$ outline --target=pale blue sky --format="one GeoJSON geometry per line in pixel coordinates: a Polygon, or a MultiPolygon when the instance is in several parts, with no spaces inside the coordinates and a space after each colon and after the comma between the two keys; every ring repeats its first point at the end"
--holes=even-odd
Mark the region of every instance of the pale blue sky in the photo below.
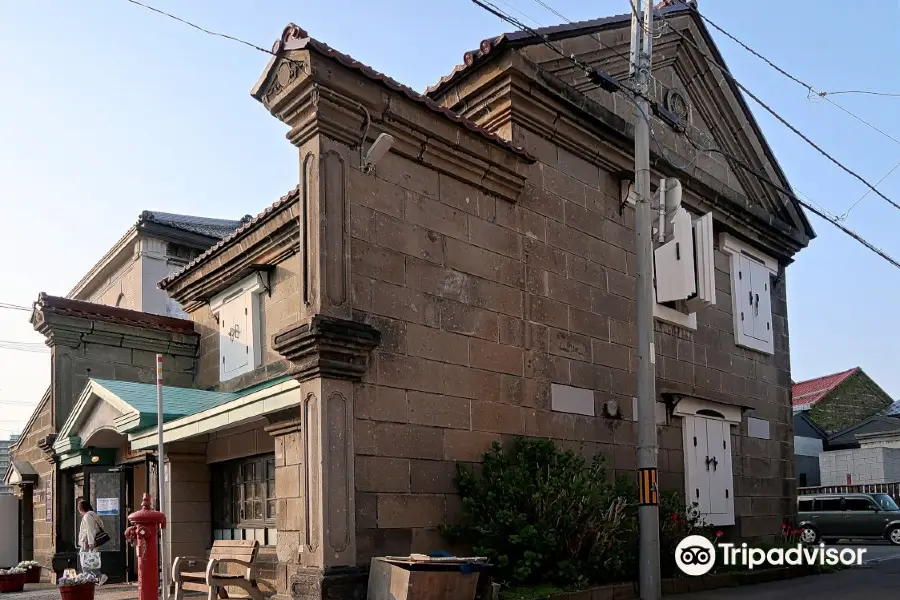
{"type": "MultiPolygon", "coordinates": [[[[41,290],[63,296],[145,209],[234,218],[258,212],[297,183],[296,151],[284,138],[285,128],[248,95],[269,57],[244,46],[207,35],[122,0],[41,1],[0,4],[0,201],[3,209],[0,224],[0,301],[29,305],[41,290]]],[[[483,39],[511,28],[466,0],[421,1],[267,2],[150,0],[151,5],[268,48],[291,20],[317,38],[420,91],[446,73],[483,39]]],[[[898,325],[894,313],[899,271],[817,218],[810,217],[819,236],[787,271],[794,378],[798,380],[860,365],[892,395],[900,394],[900,371],[894,365],[898,325]]],[[[705,15],[818,89],[873,89],[900,92],[897,56],[900,40],[851,15],[845,3],[699,0],[705,15]]],[[[804,91],[714,31],[724,55],[736,77],[814,139],[869,180],[878,181],[900,158],[900,147],[824,102],[809,102],[804,91]]],[[[834,213],[843,213],[866,189],[826,161],[777,122],[756,110],[761,126],[794,187],[834,213]]],[[[48,384],[48,357],[0,349],[0,402],[36,402],[48,384]]],[[[900,255],[900,213],[872,194],[852,212],[847,224],[892,254],[900,255]]],[[[837,95],[836,101],[900,140],[900,98],[837,95]]],[[[572,21],[627,12],[627,0],[548,0],[572,21]]],[[[0,309],[0,340],[42,342],[27,322],[27,313],[0,309]]],[[[27,420],[31,407],[0,403],[0,439],[27,420]]],[[[852,12],[894,22],[900,8],[865,0],[852,12]]],[[[560,21],[532,0],[506,0],[511,4],[545,26],[560,21]]],[[[900,203],[900,169],[879,188],[900,203]]]]}

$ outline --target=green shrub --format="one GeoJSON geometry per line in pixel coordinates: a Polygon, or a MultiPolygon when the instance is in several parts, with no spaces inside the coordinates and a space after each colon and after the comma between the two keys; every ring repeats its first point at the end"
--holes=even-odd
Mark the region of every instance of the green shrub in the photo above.
{"type": "MultiPolygon", "coordinates": [[[[473,468],[459,467],[456,480],[464,509],[464,523],[444,526],[443,532],[448,539],[468,543],[477,555],[488,557],[500,582],[512,586],[550,584],[571,587],[635,580],[638,566],[638,528],[637,491],[631,481],[622,477],[613,484],[608,482],[602,456],[597,456],[589,463],[580,453],[559,450],[551,440],[518,438],[506,451],[498,442],[485,454],[483,463],[473,468]]],[[[674,560],[674,547],[685,536],[693,533],[709,535],[694,512],[685,507],[678,493],[663,493],[660,507],[660,538],[663,576],[673,576],[677,571],[674,560]]]]}

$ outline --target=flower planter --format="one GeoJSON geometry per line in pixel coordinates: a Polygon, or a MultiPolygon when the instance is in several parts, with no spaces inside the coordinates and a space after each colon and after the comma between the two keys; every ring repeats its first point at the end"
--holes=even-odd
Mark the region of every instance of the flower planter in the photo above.
{"type": "Polygon", "coordinates": [[[26,583],[39,583],[41,578],[42,568],[39,566],[35,567],[29,567],[26,571],[26,583]]]}
{"type": "Polygon", "coordinates": [[[23,591],[26,580],[26,576],[25,572],[20,574],[6,574],[0,575],[0,593],[4,593],[19,592],[23,591]]]}
{"type": "Polygon", "coordinates": [[[61,600],[94,600],[95,590],[95,583],[85,583],[87,584],[59,586],[58,588],[61,596],[61,600]]]}

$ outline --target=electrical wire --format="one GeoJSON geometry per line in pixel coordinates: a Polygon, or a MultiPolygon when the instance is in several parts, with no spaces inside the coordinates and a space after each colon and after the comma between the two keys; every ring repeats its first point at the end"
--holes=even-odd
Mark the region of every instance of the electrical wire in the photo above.
{"type": "Polygon", "coordinates": [[[769,177],[748,165],[742,160],[732,154],[717,148],[699,146],[685,133],[681,134],[699,150],[706,152],[715,152],[721,154],[733,164],[792,199],[817,216],[825,220],[894,266],[900,269],[900,262],[873,244],[851,229],[842,224],[836,217],[828,214],[825,210],[812,206],[812,204],[801,199],[790,190],[771,181],[769,177]]]}
{"type": "MultiPolygon", "coordinates": [[[[900,146],[900,140],[834,101],[827,97],[836,93],[854,93],[852,92],[821,92],[812,85],[793,75],[748,45],[701,13],[695,5],[690,5],[693,11],[706,23],[764,62],[773,69],[785,77],[807,90],[808,97],[816,96],[822,98],[846,114],[900,146]]],[[[764,108],[827,158],[852,175],[866,184],[870,188],[837,219],[844,220],[849,216],[850,211],[854,208],[873,191],[890,203],[898,208],[897,204],[879,192],[875,188],[890,176],[900,165],[895,166],[873,186],[856,174],[850,171],[825,152],[759,100],[734,78],[726,67],[713,59],[707,54],[695,43],[674,27],[669,29],[700,52],[708,62],[716,67],[764,108]]],[[[868,92],[858,91],[857,93],[870,93],[876,95],[894,95],[875,92],[868,92]]]]}
{"type": "MultiPolygon", "coordinates": [[[[729,153],[716,149],[708,149],[704,151],[715,151],[721,154],[752,175],[783,193],[814,214],[827,221],[896,267],[900,268],[900,263],[850,229],[843,225],[825,212],[800,199],[789,190],[773,182],[768,178],[729,153]]],[[[497,7],[481,0],[470,0],[474,3],[489,12],[540,39],[546,45],[565,58],[571,61],[575,66],[584,70],[586,74],[600,73],[591,67],[566,54],[551,43],[547,37],[538,33],[533,29],[505,14],[497,7]]],[[[134,0],[127,1],[176,20],[208,34],[235,41],[267,54],[275,54],[258,46],[235,37],[211,31],[173,15],[134,0]]],[[[671,30],[696,47],[696,45],[672,26],[671,30]]],[[[723,72],[734,81],[727,69],[720,66],[723,72]]],[[[700,50],[708,62],[717,63],[700,50]]],[[[695,144],[684,131],[682,134],[693,144],[695,144]]],[[[630,89],[623,85],[623,89],[630,89]]],[[[647,114],[642,117],[647,118],[647,114]]]]}
{"type": "Polygon", "coordinates": [[[32,308],[20,305],[12,304],[10,303],[0,302],[0,309],[18,310],[23,311],[31,312],[32,308]]]}
{"type": "MultiPolygon", "coordinates": [[[[697,144],[685,131],[681,133],[698,151],[719,153],[732,163],[756,178],[792,199],[817,216],[825,220],[894,266],[900,269],[900,262],[840,222],[826,211],[814,206],[809,202],[802,200],[790,190],[773,182],[768,176],[749,166],[744,161],[729,153],[720,149],[703,147],[697,144]]],[[[493,10],[483,5],[482,0],[470,0],[475,4],[481,6],[496,16],[513,25],[518,26],[509,15],[504,15],[500,9],[495,6],[493,10]]],[[[683,170],[681,166],[673,163],[662,152],[663,159],[675,168],[683,170]]],[[[686,38],[675,28],[671,27],[672,31],[683,37],[687,42],[694,43],[686,38]]],[[[646,119],[650,117],[641,111],[641,117],[646,119]]],[[[653,135],[658,147],[660,145],[659,140],[653,135]]],[[[698,47],[704,57],[711,59],[698,47]]],[[[730,76],[727,70],[722,67],[723,72],[730,76]]],[[[532,35],[541,36],[532,31],[532,35]]],[[[562,53],[554,47],[557,52],[562,53]]]]}
{"type": "MultiPolygon", "coordinates": [[[[630,59],[619,51],[613,46],[608,46],[604,45],[598,33],[588,36],[595,40],[601,50],[605,49],[609,49],[620,58],[626,61],[626,63],[630,63],[630,59]]],[[[562,19],[572,25],[574,22],[552,6],[543,0],[533,0],[539,5],[556,16],[562,19]]]]}
{"type": "Polygon", "coordinates": [[[275,53],[252,43],[230,35],[209,30],[182,18],[154,7],[135,0],[125,0],[128,2],[180,22],[186,25],[209,35],[222,38],[240,43],[256,50],[268,54],[273,55],[275,53]]]}
{"type": "MultiPolygon", "coordinates": [[[[726,67],[713,59],[697,44],[676,28],[670,27],[671,31],[698,51],[710,65],[714,66],[739,89],[746,94],[780,122],[831,162],[856,179],[861,182],[873,192],[895,208],[900,210],[900,205],[896,202],[881,192],[867,180],[839,161],[813,141],[752,92],[732,75],[726,67]]],[[[800,80],[788,75],[793,80],[798,82],[805,87],[812,88],[800,80]]]]}
{"type": "Polygon", "coordinates": [[[801,80],[797,77],[791,74],[746,44],[704,15],[695,6],[691,6],[701,19],[752,54],[765,62],[771,67],[786,77],[806,88],[812,93],[820,97],[824,98],[831,95],[850,94],[858,94],[891,97],[900,97],[900,93],[888,93],[875,91],[861,90],[821,91],[816,90],[809,84],[801,80]]]}

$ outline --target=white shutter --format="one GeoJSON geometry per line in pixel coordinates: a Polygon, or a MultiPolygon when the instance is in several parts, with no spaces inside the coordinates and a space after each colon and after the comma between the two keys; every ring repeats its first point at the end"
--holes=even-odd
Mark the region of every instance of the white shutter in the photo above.
{"type": "Polygon", "coordinates": [[[686,210],[680,207],[674,211],[671,219],[673,238],[654,251],[655,263],[657,302],[661,303],[685,300],[696,293],[696,287],[694,269],[694,257],[693,228],[690,216],[686,210]]]}
{"type": "Polygon", "coordinates": [[[693,221],[693,233],[695,264],[696,295],[687,301],[687,307],[690,312],[695,312],[705,306],[715,305],[716,301],[715,289],[715,274],[713,216],[711,212],[693,221]]]}
{"type": "Polygon", "coordinates": [[[685,461],[686,495],[687,505],[697,503],[701,513],[705,515],[710,512],[710,490],[709,477],[706,470],[707,438],[706,419],[698,417],[685,417],[683,422],[684,432],[684,451],[685,461]]]}
{"type": "Polygon", "coordinates": [[[220,379],[224,381],[245,371],[251,360],[252,331],[250,320],[250,306],[251,294],[242,294],[222,305],[219,312],[220,318],[220,379]]]}
{"type": "Polygon", "coordinates": [[[767,344],[771,344],[773,339],[771,307],[771,285],[770,272],[766,266],[750,260],[751,277],[750,278],[754,304],[752,312],[754,325],[753,337],[767,344]]]}
{"type": "Polygon", "coordinates": [[[727,422],[716,419],[701,419],[705,424],[707,432],[707,452],[710,460],[709,471],[709,512],[705,519],[712,525],[728,525],[733,524],[733,477],[730,438],[730,426],[727,422]]]}
{"type": "Polygon", "coordinates": [[[723,426],[727,426],[722,420],[704,419],[707,431],[707,453],[711,462],[708,468],[710,483],[710,514],[722,514],[726,512],[726,490],[728,486],[724,485],[725,475],[724,452],[726,448],[724,437],[723,426]]]}
{"type": "Polygon", "coordinates": [[[753,307],[751,303],[752,294],[751,277],[751,263],[750,259],[743,255],[739,255],[736,262],[738,267],[736,286],[737,295],[736,300],[736,307],[739,312],[738,318],[742,334],[750,337],[754,337],[754,322],[753,307]]]}

